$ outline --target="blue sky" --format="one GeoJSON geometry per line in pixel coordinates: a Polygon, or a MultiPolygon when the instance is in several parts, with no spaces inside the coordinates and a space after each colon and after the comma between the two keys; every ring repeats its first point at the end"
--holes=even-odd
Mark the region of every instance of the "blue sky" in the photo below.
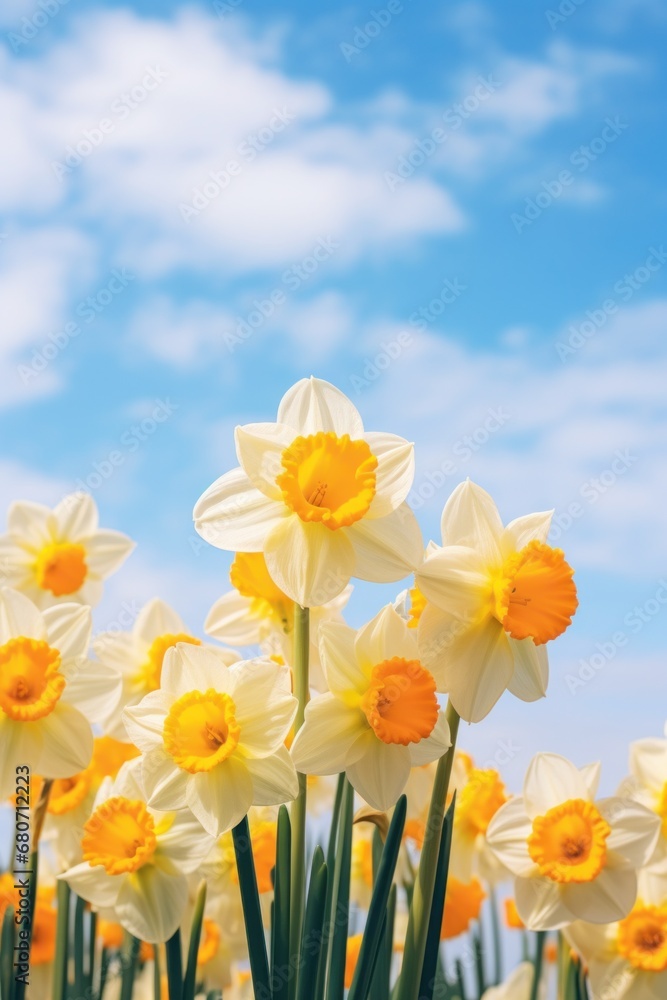
{"type": "MultiPolygon", "coordinates": [[[[529,707],[506,696],[485,724],[464,731],[462,742],[486,762],[510,740],[517,749],[504,769],[514,787],[538,748],[606,761],[608,790],[624,772],[627,740],[661,733],[665,716],[663,643],[667,610],[667,521],[664,472],[667,291],[664,160],[665,10],[659,0],[538,4],[465,2],[433,6],[410,1],[324,8],[307,3],[108,3],[7,0],[0,16],[0,87],[5,151],[0,168],[0,290],[3,303],[0,493],[3,508],[16,496],[52,503],[84,481],[100,506],[103,523],[133,535],[140,547],[110,585],[95,618],[100,629],[156,593],[173,603],[196,630],[227,581],[228,557],[201,544],[191,528],[192,504],[211,481],[234,464],[233,425],[273,417],[281,395],[296,379],[313,373],[337,383],[359,406],[367,427],[400,433],[416,442],[418,468],[412,500],[427,537],[437,537],[439,514],[450,490],[468,474],[492,492],[505,518],[554,506],[560,519],[553,537],[576,567],[582,605],[571,631],[553,647],[549,698],[529,707]]],[[[362,624],[398,589],[358,586],[349,609],[350,622],[362,624]]]]}

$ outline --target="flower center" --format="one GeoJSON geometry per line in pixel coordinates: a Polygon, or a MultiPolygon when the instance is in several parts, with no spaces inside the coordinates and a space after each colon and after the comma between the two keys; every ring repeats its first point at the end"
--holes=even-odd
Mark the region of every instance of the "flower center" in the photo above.
{"type": "Polygon", "coordinates": [[[79,590],[86,578],[87,572],[87,567],[85,559],[86,553],[84,547],[80,544],[65,542],[55,542],[45,545],[38,554],[35,566],[37,585],[44,590],[49,590],[57,597],[73,593],[79,590]]]}
{"type": "Polygon", "coordinates": [[[667,780],[663,786],[656,811],[662,820],[662,833],[665,838],[667,838],[667,780]]]}
{"type": "Polygon", "coordinates": [[[606,863],[607,853],[606,841],[612,830],[594,805],[581,799],[572,799],[554,808],[534,820],[532,832],[528,839],[528,850],[531,858],[539,867],[541,873],[557,883],[585,883],[593,881],[601,872],[606,863]]]}
{"type": "Polygon", "coordinates": [[[281,488],[286,505],[305,522],[321,522],[333,530],[350,525],[362,518],[368,511],[375,494],[377,460],[364,440],[351,440],[348,434],[338,438],[333,432],[319,432],[314,435],[296,438],[282,453],[281,460],[284,471],[277,477],[276,483],[281,488]]]}
{"type": "Polygon", "coordinates": [[[55,955],[56,939],[57,911],[51,903],[37,898],[32,925],[32,932],[30,962],[35,965],[43,965],[53,961],[55,955]]]}
{"type": "Polygon", "coordinates": [[[205,917],[203,921],[202,934],[201,940],[198,951],[197,959],[198,965],[203,965],[211,961],[217,955],[221,941],[221,935],[219,927],[212,919],[205,917]]]}
{"type": "Polygon", "coordinates": [[[126,762],[139,756],[140,751],[131,743],[124,742],[108,736],[95,737],[92,761],[88,768],[93,782],[98,786],[104,777],[109,776],[115,778],[122,765],[126,762]]]}
{"type": "Polygon", "coordinates": [[[286,632],[290,632],[293,626],[294,602],[277,587],[270,576],[262,553],[237,553],[230,569],[230,578],[232,586],[243,596],[251,599],[251,612],[254,617],[264,620],[268,619],[274,621],[286,632]]]}
{"type": "Polygon", "coordinates": [[[542,644],[559,636],[570,624],[578,603],[572,568],[565,562],[562,550],[553,548],[533,540],[519,552],[511,556],[493,579],[493,613],[513,639],[532,638],[537,645],[542,644]]]}
{"type": "Polygon", "coordinates": [[[66,682],[60,671],[60,653],[43,641],[21,637],[12,639],[0,648],[0,709],[10,718],[16,721],[31,722],[50,715],[63,692],[66,682]]]}
{"type": "Polygon", "coordinates": [[[144,803],[139,800],[132,800],[122,797],[112,797],[98,807],[84,826],[84,835],[82,840],[83,860],[94,866],[102,865],[109,875],[116,875],[135,872],[152,859],[157,845],[154,822],[144,803]]]}
{"type": "Polygon", "coordinates": [[[137,679],[139,686],[146,692],[157,690],[160,686],[162,669],[164,657],[167,651],[178,643],[183,642],[201,646],[201,641],[197,638],[184,633],[172,634],[168,633],[159,636],[154,639],[148,651],[147,659],[139,671],[137,679]]]}
{"type": "Polygon", "coordinates": [[[174,759],[178,766],[192,773],[208,771],[228,758],[239,744],[240,730],[235,717],[235,705],[229,695],[209,689],[205,692],[196,691],[188,692],[173,703],[164,724],[163,736],[165,749],[174,759]]]}
{"type": "Polygon", "coordinates": [[[67,813],[79,806],[85,799],[91,787],[91,776],[87,770],[67,779],[54,779],[48,803],[48,814],[60,816],[67,813]]]}
{"type": "Polygon", "coordinates": [[[472,837],[485,834],[493,816],[508,799],[505,787],[497,771],[490,769],[484,770],[473,768],[469,772],[468,779],[459,794],[456,809],[455,821],[459,827],[464,827],[472,837]]]}
{"type": "Polygon", "coordinates": [[[618,929],[617,947],[620,954],[627,959],[634,968],[647,971],[658,972],[667,971],[667,906],[645,906],[640,902],[627,917],[620,922],[618,929]]]}
{"type": "Polygon", "coordinates": [[[372,841],[366,838],[355,838],[353,845],[352,856],[352,873],[353,881],[357,881],[372,889],[373,885],[373,874],[372,841]]]}
{"type": "Polygon", "coordinates": [[[450,874],[448,878],[441,932],[441,940],[447,940],[458,936],[468,929],[471,922],[479,917],[482,903],[486,895],[479,880],[474,878],[468,883],[463,882],[450,874]]]}
{"type": "Polygon", "coordinates": [[[413,628],[417,628],[422,614],[426,606],[426,599],[418,587],[415,586],[409,590],[410,602],[408,627],[413,628]]]}
{"type": "Polygon", "coordinates": [[[375,666],[372,670],[369,687],[361,701],[361,707],[377,737],[387,744],[398,743],[404,745],[417,742],[430,735],[437,721],[439,709],[434,678],[418,661],[395,657],[375,666]]]}

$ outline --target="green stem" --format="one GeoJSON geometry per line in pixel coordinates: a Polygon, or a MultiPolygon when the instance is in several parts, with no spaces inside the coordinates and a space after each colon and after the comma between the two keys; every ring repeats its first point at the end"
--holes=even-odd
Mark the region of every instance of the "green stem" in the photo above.
{"type": "Polygon", "coordinates": [[[84,962],[85,948],[84,925],[85,900],[77,895],[75,906],[74,937],[74,968],[75,974],[74,985],[76,997],[83,997],[85,990],[85,973],[84,962]]]}
{"type": "Polygon", "coordinates": [[[168,994],[169,1000],[181,1000],[183,979],[182,966],[181,935],[178,928],[173,936],[166,941],[166,956],[168,987],[168,994]]]}
{"type": "MultiPolygon", "coordinates": [[[[297,799],[292,803],[290,816],[291,824],[291,879],[290,902],[291,911],[290,922],[290,961],[295,971],[290,982],[290,996],[295,998],[298,982],[298,974],[305,900],[306,860],[306,776],[299,774],[299,793],[297,799]]],[[[295,735],[303,724],[305,711],[309,696],[309,609],[296,605],[294,616],[294,688],[298,706],[295,722],[295,735]]]]}
{"type": "Polygon", "coordinates": [[[206,899],[206,883],[203,879],[199,884],[192,922],[188,953],[188,958],[183,988],[183,1000],[194,1000],[196,981],[197,961],[204,916],[204,910],[206,899]]]}
{"type": "Polygon", "coordinates": [[[154,945],[154,952],[153,979],[153,986],[154,1000],[161,1000],[162,994],[162,988],[161,969],[159,945],[154,945]]]}
{"type": "Polygon", "coordinates": [[[68,949],[69,909],[71,891],[68,884],[62,880],[57,880],[57,920],[52,992],[53,1000],[64,1000],[67,982],[68,949]]]}
{"type": "Polygon", "coordinates": [[[530,996],[530,1000],[537,1000],[539,992],[539,987],[541,978],[544,950],[544,946],[546,935],[546,931],[538,931],[536,934],[536,947],[534,961],[534,970],[530,996]]]}
{"type": "Polygon", "coordinates": [[[125,946],[122,958],[122,982],[121,987],[120,1000],[132,1000],[137,962],[139,953],[140,943],[139,939],[127,934],[125,946]]]}
{"type": "MultiPolygon", "coordinates": [[[[254,993],[257,1000],[267,1000],[271,995],[270,976],[266,944],[248,821],[247,815],[232,831],[246,931],[254,993]]],[[[171,993],[169,1000],[173,1000],[171,993]]]]}
{"type": "Polygon", "coordinates": [[[499,985],[502,981],[502,951],[500,927],[497,896],[493,886],[490,891],[490,902],[493,944],[494,950],[494,985],[499,985]]]}
{"type": "Polygon", "coordinates": [[[403,963],[400,980],[399,1000],[417,1000],[421,979],[421,972],[425,953],[428,931],[447,796],[455,752],[460,716],[448,701],[446,715],[450,729],[451,746],[446,754],[438,762],[431,799],[424,840],[410,910],[403,963]]]}

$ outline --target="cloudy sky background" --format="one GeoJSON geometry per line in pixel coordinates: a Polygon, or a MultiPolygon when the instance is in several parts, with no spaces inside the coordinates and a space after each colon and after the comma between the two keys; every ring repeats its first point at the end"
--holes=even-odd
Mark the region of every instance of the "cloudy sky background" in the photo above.
{"type": "MultiPolygon", "coordinates": [[[[554,537],[577,570],[581,606],[572,629],[552,648],[549,698],[529,707],[506,695],[486,723],[462,732],[462,745],[488,762],[511,741],[513,757],[503,771],[516,789],[531,755],[540,748],[606,762],[606,791],[625,773],[628,740],[661,733],[666,715],[664,649],[667,590],[666,422],[667,308],[664,159],[665,9],[659,0],[586,0],[578,6],[504,3],[396,4],[380,30],[369,24],[371,7],[354,3],[324,8],[296,0],[277,7],[261,0],[210,3],[5,0],[0,18],[0,102],[4,151],[0,161],[0,295],[3,317],[0,387],[0,502],[23,497],[50,503],[86,483],[101,509],[102,523],[133,535],[139,548],[109,585],[95,622],[102,629],[155,594],[175,604],[193,629],[200,629],[210,604],[227,586],[228,556],[201,544],[191,526],[192,504],[211,481],[234,464],[233,429],[237,423],[273,419],[281,395],[296,379],[313,373],[337,383],[357,403],[368,429],[396,431],[416,442],[417,474],[412,499],[427,537],[438,537],[439,512],[454,485],[468,475],[493,493],[505,519],[554,506],[560,519],[554,537]]],[[[360,625],[400,588],[357,587],[348,613],[351,624],[360,625]]]]}

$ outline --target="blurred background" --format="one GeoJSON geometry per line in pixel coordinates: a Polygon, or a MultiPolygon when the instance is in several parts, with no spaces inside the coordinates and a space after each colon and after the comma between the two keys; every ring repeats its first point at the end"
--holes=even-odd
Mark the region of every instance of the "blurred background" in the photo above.
{"type": "MultiPolygon", "coordinates": [[[[53,503],[77,488],[92,492],[104,524],[135,537],[138,550],[108,585],[95,627],[130,627],[143,601],[157,594],[172,603],[196,631],[214,599],[228,587],[229,555],[207,547],[191,528],[192,505],[209,483],[235,464],[232,430],[237,423],[274,419],[280,397],[295,380],[312,373],[337,383],[359,407],[367,429],[397,432],[416,442],[417,474],[410,500],[428,537],[439,539],[439,514],[452,488],[468,475],[493,493],[505,518],[556,507],[553,538],[576,568],[581,604],[572,629],[552,647],[549,698],[529,707],[507,695],[482,726],[464,728],[459,742],[485,766],[500,766],[514,791],[536,750],[561,751],[581,764],[602,756],[607,793],[625,773],[628,740],[662,733],[666,713],[664,644],[667,609],[666,398],[667,246],[663,116],[667,9],[661,0],[577,0],[420,3],[415,0],[378,0],[378,5],[222,0],[207,3],[4,0],[0,17],[0,290],[2,333],[0,500],[3,512],[14,497],[53,503]]],[[[356,586],[348,620],[361,625],[401,588],[356,586]]]]}

